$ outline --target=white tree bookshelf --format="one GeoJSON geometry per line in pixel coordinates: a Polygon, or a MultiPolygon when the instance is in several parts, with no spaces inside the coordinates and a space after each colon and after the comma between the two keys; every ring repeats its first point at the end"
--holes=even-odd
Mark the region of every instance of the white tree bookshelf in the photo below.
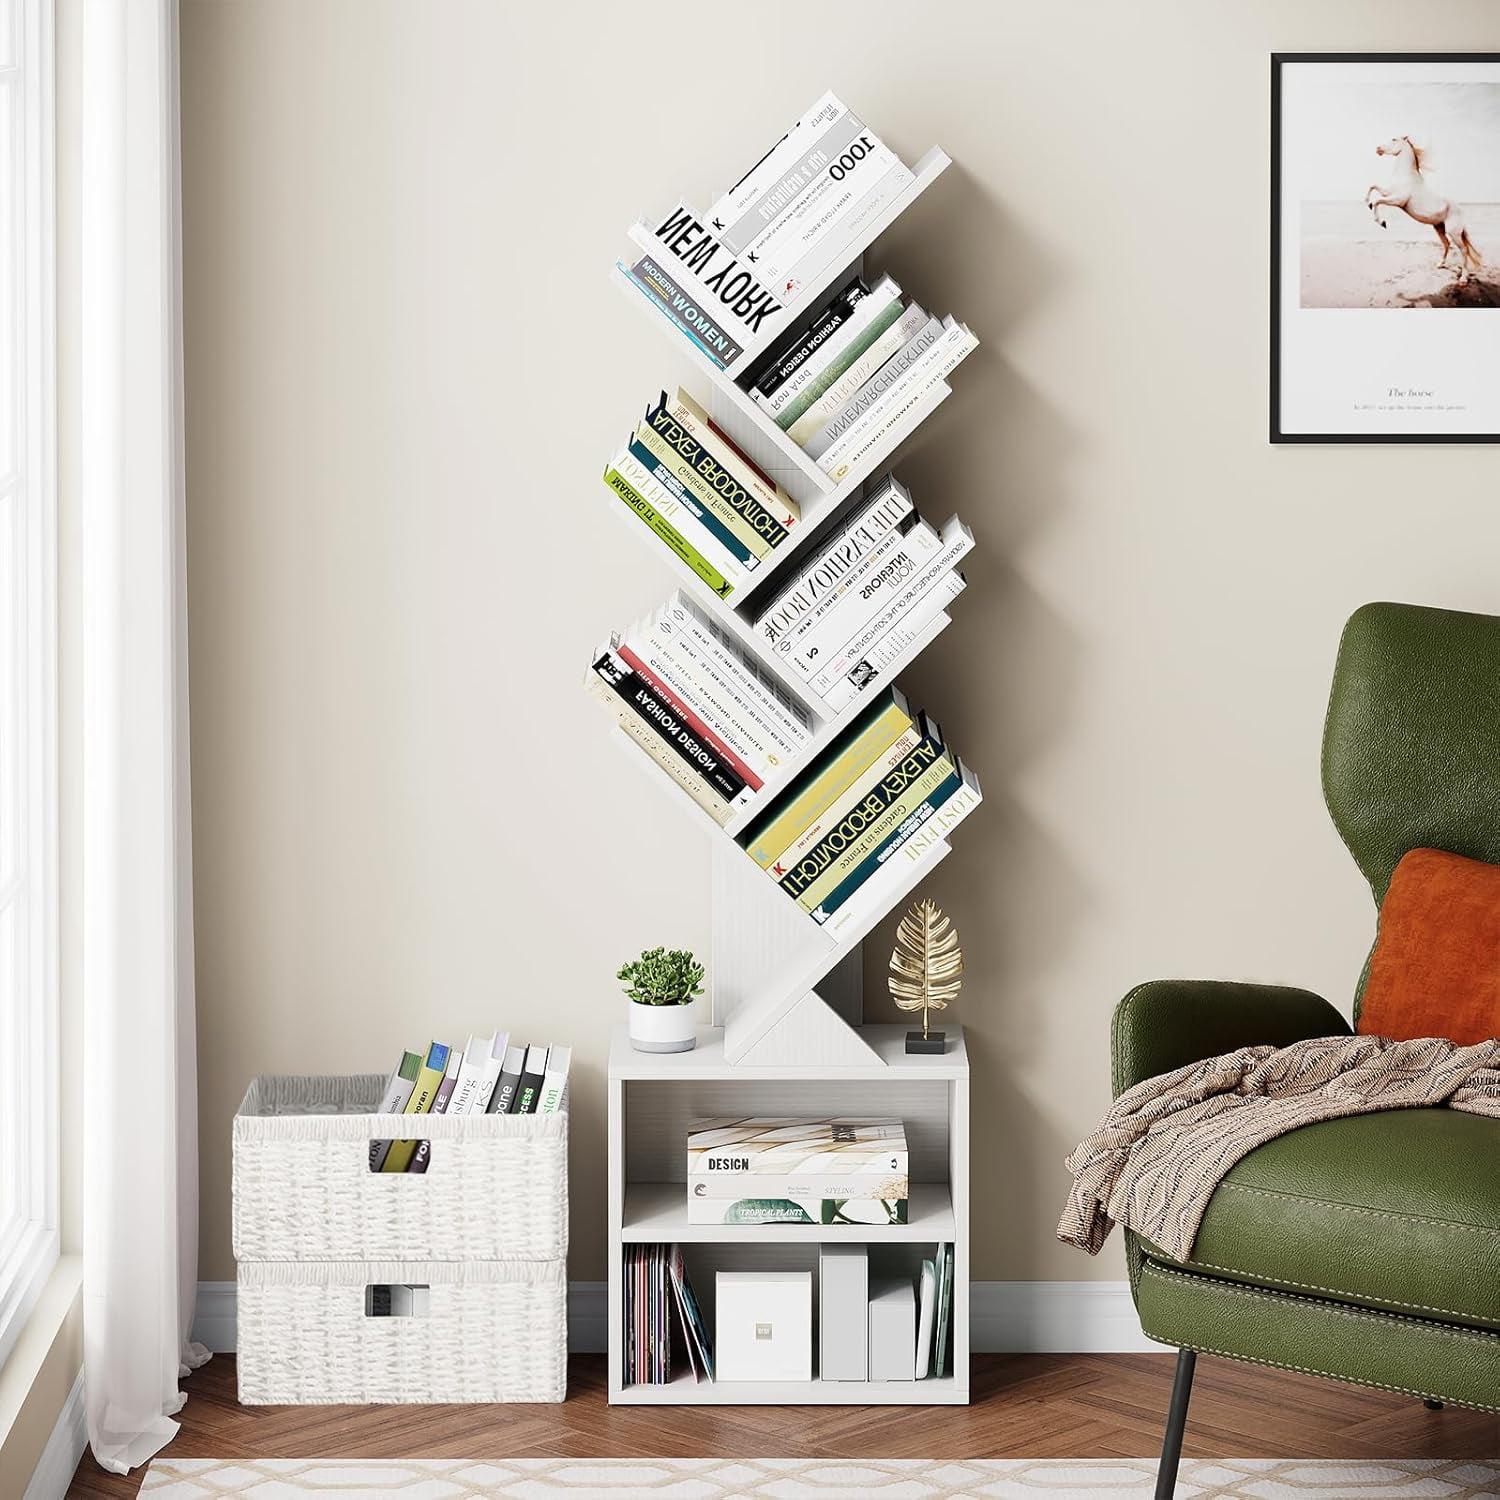
{"type": "MultiPolygon", "coordinates": [[[[826,520],[848,509],[951,390],[937,382],[854,468],[835,479],[821,470],[723,370],[679,333],[620,265],[614,282],[695,369],[690,389],[730,438],[799,503],[802,524],[754,575],[753,585],[727,603],[616,503],[610,509],[672,571],[679,585],[730,639],[807,711],[813,733],[808,749],[765,784],[754,807],[720,827],[618,728],[612,737],[629,762],[679,813],[696,820],[710,841],[712,944],[709,972],[713,1026],[701,1030],[696,1051],[657,1056],[633,1051],[622,1027],[613,1039],[609,1069],[609,1395],[621,1404],[956,1404],[969,1400],[969,1067],[963,1036],[953,1027],[944,1055],[907,1055],[904,1026],[862,1025],[860,945],[871,929],[915,891],[950,850],[936,841],[916,858],[894,860],[858,892],[858,904],[837,933],[820,927],[777,889],[733,840],[749,818],[814,762],[879,689],[895,679],[951,622],[938,615],[859,699],[841,711],[831,710],[762,646],[752,626],[757,605],[776,591],[772,581],[826,520]],[[627,1243],[679,1243],[712,1330],[715,1270],[722,1269],[817,1269],[819,1244],[849,1238],[870,1244],[872,1270],[915,1273],[941,1242],[954,1245],[951,1371],[917,1382],[694,1383],[687,1372],[665,1386],[624,1382],[622,1260],[627,1243]],[[821,1114],[899,1116],[907,1128],[912,1184],[908,1223],[900,1226],[689,1225],[686,1212],[685,1141],[692,1120],[720,1114],[821,1114]]],[[[950,159],[936,147],[919,160],[907,190],[887,204],[798,295],[785,327],[820,305],[865,259],[873,241],[944,173],[950,159]]]]}

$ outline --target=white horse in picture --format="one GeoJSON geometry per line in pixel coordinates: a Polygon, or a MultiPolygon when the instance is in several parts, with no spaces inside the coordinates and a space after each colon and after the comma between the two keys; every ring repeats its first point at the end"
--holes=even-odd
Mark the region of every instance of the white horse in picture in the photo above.
{"type": "Polygon", "coordinates": [[[1393,138],[1375,149],[1377,155],[1394,159],[1394,170],[1389,186],[1372,185],[1366,193],[1366,205],[1382,228],[1388,227],[1379,210],[1383,207],[1398,208],[1417,222],[1433,226],[1444,251],[1437,269],[1454,269],[1449,263],[1450,254],[1456,249],[1458,256],[1458,286],[1469,282],[1469,267],[1483,265],[1482,256],[1470,237],[1460,205],[1430,186],[1423,176],[1424,152],[1407,136],[1393,138]]]}

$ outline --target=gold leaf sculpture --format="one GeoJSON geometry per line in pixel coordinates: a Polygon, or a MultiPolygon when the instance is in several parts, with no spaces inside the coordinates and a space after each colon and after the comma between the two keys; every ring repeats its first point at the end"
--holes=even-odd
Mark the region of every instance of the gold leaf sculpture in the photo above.
{"type": "Polygon", "coordinates": [[[923,1040],[928,1037],[929,1011],[944,1009],[960,992],[963,976],[963,958],[959,937],[949,918],[930,900],[924,900],[911,906],[900,922],[890,962],[889,989],[899,1009],[923,1011],[923,1040]]]}

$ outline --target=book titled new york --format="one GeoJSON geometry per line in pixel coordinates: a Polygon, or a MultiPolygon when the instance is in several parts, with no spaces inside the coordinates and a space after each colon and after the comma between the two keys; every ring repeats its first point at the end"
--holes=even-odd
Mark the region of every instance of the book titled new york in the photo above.
{"type": "Polygon", "coordinates": [[[529,1114],[537,1112],[546,1076],[549,1048],[544,1045],[529,1045],[526,1050],[525,1060],[517,1093],[516,1113],[529,1114]]]}
{"type": "MultiPolygon", "coordinates": [[[[406,1114],[428,1113],[445,1076],[450,1049],[444,1044],[433,1042],[429,1047],[410,1096],[402,1112],[406,1114]]],[[[405,1173],[418,1146],[416,1140],[397,1140],[392,1141],[381,1170],[388,1173],[405,1173]]]]}
{"type": "MultiPolygon", "coordinates": [[[[422,1055],[404,1051],[401,1060],[391,1074],[377,1112],[393,1114],[403,1112],[411,1096],[422,1066],[422,1055]]],[[[392,1143],[387,1139],[372,1139],[369,1143],[369,1171],[381,1172],[392,1143]]]]}

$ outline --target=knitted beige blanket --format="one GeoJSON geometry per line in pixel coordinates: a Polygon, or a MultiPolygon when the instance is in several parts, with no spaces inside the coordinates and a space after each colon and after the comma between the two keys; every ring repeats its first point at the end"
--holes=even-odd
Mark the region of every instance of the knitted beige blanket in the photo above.
{"type": "Polygon", "coordinates": [[[1369,1035],[1310,1039],[1281,1048],[1257,1044],[1148,1079],[1126,1091],[1066,1161],[1075,1181],[1057,1230],[1060,1240],[1096,1254],[1116,1222],[1135,1232],[1176,1260],[1187,1260],[1211,1195],[1230,1168],[1256,1147],[1304,1125],[1345,1116],[1402,1108],[1440,1106],[1500,1118],[1500,1040],[1463,1047],[1442,1039],[1394,1041],[1369,1035]]]}

